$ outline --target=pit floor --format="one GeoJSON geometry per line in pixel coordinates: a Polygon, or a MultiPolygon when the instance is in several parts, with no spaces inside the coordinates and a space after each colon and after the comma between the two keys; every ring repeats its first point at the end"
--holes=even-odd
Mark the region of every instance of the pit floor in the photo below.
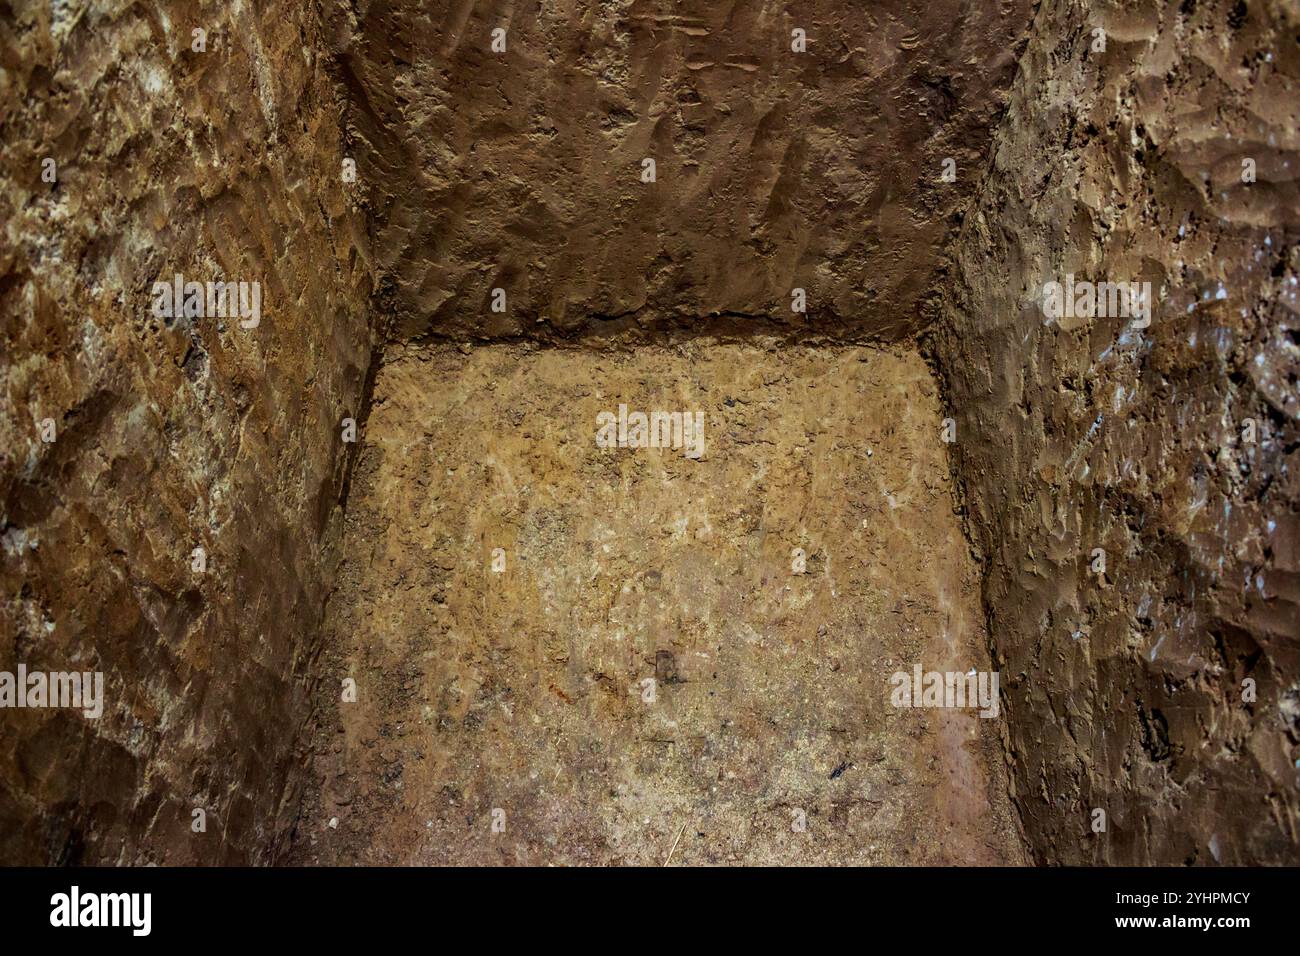
{"type": "Polygon", "coordinates": [[[936,385],[918,354],[861,348],[696,341],[604,351],[505,345],[394,350],[380,372],[348,503],[343,566],[326,614],[319,721],[312,734],[314,774],[291,858],[300,864],[1019,864],[1025,862],[1007,794],[997,719],[979,719],[973,710],[895,708],[888,678],[897,670],[989,670],[977,572],[955,513],[936,385]],[[704,411],[704,454],[694,461],[678,449],[597,448],[597,414],[633,410],[704,411]],[[341,701],[344,678],[356,681],[356,702],[341,701]]]}

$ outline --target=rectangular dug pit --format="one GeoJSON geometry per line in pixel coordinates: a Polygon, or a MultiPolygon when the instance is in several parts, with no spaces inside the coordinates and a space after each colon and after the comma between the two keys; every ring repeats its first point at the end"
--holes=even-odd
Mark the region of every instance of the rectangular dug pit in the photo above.
{"type": "Polygon", "coordinates": [[[321,691],[314,794],[296,852],[303,863],[1002,863],[1019,862],[992,727],[974,708],[900,708],[891,697],[895,673],[988,671],[976,573],[954,506],[935,384],[918,354],[856,348],[691,342],[612,351],[501,346],[396,351],[380,372],[349,502],[343,568],[327,612],[328,679],[321,691]],[[663,447],[637,447],[637,411],[662,427],[663,447]],[[703,419],[702,449],[686,425],[697,412],[703,419]]]}

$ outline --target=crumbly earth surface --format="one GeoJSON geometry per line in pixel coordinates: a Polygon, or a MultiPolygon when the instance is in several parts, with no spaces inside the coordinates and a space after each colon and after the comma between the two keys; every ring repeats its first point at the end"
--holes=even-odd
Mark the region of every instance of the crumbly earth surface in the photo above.
{"type": "Polygon", "coordinates": [[[328,606],[314,758],[317,781],[294,839],[297,863],[1005,864],[1022,862],[994,724],[972,711],[892,707],[889,678],[895,671],[988,669],[976,573],[955,512],[935,384],[919,356],[855,347],[816,348],[692,341],[663,347],[595,350],[497,346],[395,351],[380,374],[351,495],[339,583],[328,606]],[[704,454],[694,461],[680,449],[597,448],[597,414],[631,410],[702,411],[704,454]]]}
{"type": "Polygon", "coordinates": [[[362,415],[377,313],[371,308],[373,274],[358,190],[341,180],[340,114],[315,4],[208,0],[0,3],[0,636],[0,672],[98,672],[104,676],[103,715],[91,720],[70,709],[0,707],[0,865],[268,864],[279,860],[298,808],[302,772],[294,759],[310,704],[304,665],[315,655],[323,604],[333,581],[349,450],[338,438],[342,418],[362,415]],[[260,283],[260,317],[255,327],[221,316],[159,317],[154,282],[260,283]],[[207,30],[206,50],[192,49],[195,30],[207,30]],[[196,809],[207,814],[206,831],[191,829],[196,809]],[[195,571],[194,549],[203,549],[205,571],[195,571]]]}
{"type": "Polygon", "coordinates": [[[986,558],[984,592],[1006,699],[1014,801],[1031,839],[1034,862],[1073,865],[1294,865],[1300,861],[1300,179],[1300,3],[1138,2],[1111,9],[1075,0],[1042,4],[977,201],[964,223],[932,348],[960,441],[953,447],[974,546],[986,558]],[[1066,328],[1044,317],[1039,292],[1068,273],[1093,280],[1150,282],[1155,303],[1146,329],[1109,314],[1066,328]],[[1121,39],[1096,54],[1081,39],[1098,27],[1121,39]],[[1104,834],[1092,829],[1097,810],[1107,814],[1104,834]]]}
{"type": "Polygon", "coordinates": [[[374,261],[390,286],[391,334],[403,342],[428,335],[557,338],[609,323],[699,329],[718,313],[786,323],[806,331],[856,329],[902,341],[925,324],[925,301],[947,242],[978,180],[1035,5],[1027,0],[911,0],[691,3],[608,0],[598,3],[488,4],[454,0],[356,0],[322,5],[348,99],[345,123],[370,217],[374,261]],[[794,288],[807,291],[807,314],[789,308],[794,288]],[[494,287],[508,292],[509,309],[489,310],[494,287]],[[492,50],[493,31],[502,30],[505,49],[492,50]]]}

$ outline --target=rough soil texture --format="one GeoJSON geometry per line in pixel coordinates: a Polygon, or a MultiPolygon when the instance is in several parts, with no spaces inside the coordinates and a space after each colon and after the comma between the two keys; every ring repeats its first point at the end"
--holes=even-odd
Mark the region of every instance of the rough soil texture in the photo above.
{"type": "Polygon", "coordinates": [[[974,537],[988,562],[984,598],[1008,703],[1005,727],[1015,798],[1037,861],[1068,863],[1295,863],[1300,857],[1300,642],[1300,446],[1297,331],[1300,216],[1300,11],[1294,3],[1136,3],[1119,10],[1054,0],[1042,4],[978,200],[958,240],[935,350],[950,410],[960,423],[956,449],[974,537]],[[1150,280],[1158,297],[1151,328],[1134,331],[1123,318],[1098,319],[1067,330],[1046,322],[1038,300],[1043,283],[1069,272],[1094,280],[1150,280]],[[1106,574],[1091,574],[1092,549],[1108,553],[1106,574]],[[1096,27],[1109,33],[1105,53],[1088,51],[1096,27]],[[1242,182],[1242,159],[1256,161],[1258,182],[1242,182]],[[1105,833],[1091,830],[1097,808],[1109,817],[1105,833]],[[1257,701],[1242,699],[1246,679],[1257,684],[1257,701]],[[1257,423],[1254,443],[1243,435],[1249,419],[1257,423]]]}
{"type": "Polygon", "coordinates": [[[918,354],[693,341],[660,348],[396,350],[380,374],[349,508],[339,584],[328,605],[317,763],[321,789],[307,803],[294,858],[301,863],[650,863],[813,863],[1013,863],[1021,861],[995,730],[971,710],[910,710],[891,707],[889,677],[895,670],[987,670],[976,568],[963,541],[952,494],[935,383],[918,354]],[[596,415],[623,402],[632,410],[702,410],[706,451],[697,461],[674,449],[597,448],[596,415]],[[341,701],[344,678],[356,681],[357,701],[341,701]],[[793,573],[795,548],[806,553],[804,573],[793,573]],[[504,811],[504,832],[492,831],[493,809],[504,811]],[[644,700],[647,678],[656,681],[654,702],[644,700]],[[505,570],[492,571],[497,547],[505,570]]]}
{"type": "Polygon", "coordinates": [[[670,4],[651,0],[494,5],[462,0],[360,0],[331,9],[338,68],[350,94],[349,128],[374,224],[376,259],[393,286],[397,336],[558,337],[595,326],[690,325],[728,314],[770,333],[774,324],[900,339],[921,326],[921,298],[985,158],[1030,16],[1029,1],[889,0],[670,4]],[[791,289],[807,290],[808,314],[792,313],[791,289]],[[493,288],[505,289],[508,308],[495,314],[489,307],[493,288]],[[956,160],[957,182],[941,182],[945,156],[956,160]],[[656,160],[656,182],[640,180],[645,158],[656,160]],[[791,51],[795,28],[806,32],[807,52],[791,51]],[[505,52],[492,52],[492,30],[505,29],[505,52]]]}
{"type": "Polygon", "coordinates": [[[1300,6],[1293,0],[835,2],[520,4],[172,0],[0,3],[0,670],[102,670],[108,699],[99,721],[66,709],[0,709],[0,863],[573,862],[1019,862],[1018,825],[1036,863],[1236,863],[1300,862],[1300,251],[1300,6]],[[893,668],[980,669],[985,645],[1001,673],[1001,717],[889,708],[893,668]],[[707,454],[596,449],[594,415],[620,403],[705,410],[707,454]],[[1040,289],[1066,276],[1153,284],[1155,320],[1045,321],[1040,289]],[[152,283],[175,276],[261,283],[262,323],[153,316],[152,283]],[[953,460],[935,436],[945,414],[958,420],[953,460]],[[388,349],[375,425],[366,427],[375,372],[388,349]],[[938,386],[910,353],[919,333],[938,386]],[[359,681],[359,701],[339,704],[343,677],[359,681]],[[807,574],[790,574],[793,547],[808,551],[807,574]],[[343,419],[356,418],[361,444],[343,442],[343,419]],[[791,289],[807,290],[807,314],[791,312],[791,289]],[[506,549],[507,571],[490,572],[492,547],[506,549]],[[351,551],[335,590],[345,523],[351,551]],[[891,339],[899,354],[856,347],[891,339]]]}
{"type": "Polygon", "coordinates": [[[345,463],[338,422],[358,411],[370,355],[368,266],[358,251],[363,230],[340,183],[339,107],[316,50],[325,46],[307,8],[294,3],[184,3],[0,4],[0,537],[0,669],[103,671],[106,707],[99,721],[69,710],[0,710],[0,863],[252,862],[273,859],[297,810],[295,740],[308,711],[303,668],[315,642],[331,569],[345,463]],[[262,325],[248,330],[227,319],[154,319],[151,285],[178,272],[193,280],[258,280],[263,286],[262,325]],[[191,573],[191,551],[206,548],[208,572],[191,573]],[[195,27],[209,31],[206,53],[190,49],[195,27]],[[191,832],[193,808],[207,810],[207,832],[191,832]],[[56,160],[57,182],[41,181],[44,157],[56,160]],[[54,421],[56,440],[43,443],[38,422],[54,421]]]}

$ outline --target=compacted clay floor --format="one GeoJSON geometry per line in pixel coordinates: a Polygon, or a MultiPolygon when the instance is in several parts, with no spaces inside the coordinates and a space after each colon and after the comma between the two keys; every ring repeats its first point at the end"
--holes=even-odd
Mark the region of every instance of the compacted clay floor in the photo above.
{"type": "Polygon", "coordinates": [[[316,787],[295,837],[298,863],[991,864],[1022,863],[995,728],[972,711],[898,709],[890,705],[890,674],[919,662],[928,670],[988,670],[977,577],[954,507],[935,384],[919,355],[860,348],[695,341],[615,350],[488,346],[392,351],[379,377],[348,504],[344,568],[327,610],[327,672],[315,738],[316,787]],[[673,449],[601,449],[595,442],[597,414],[628,409],[704,412],[704,454],[696,461],[673,449]],[[345,677],[356,681],[356,702],[342,700],[345,677]]]}

